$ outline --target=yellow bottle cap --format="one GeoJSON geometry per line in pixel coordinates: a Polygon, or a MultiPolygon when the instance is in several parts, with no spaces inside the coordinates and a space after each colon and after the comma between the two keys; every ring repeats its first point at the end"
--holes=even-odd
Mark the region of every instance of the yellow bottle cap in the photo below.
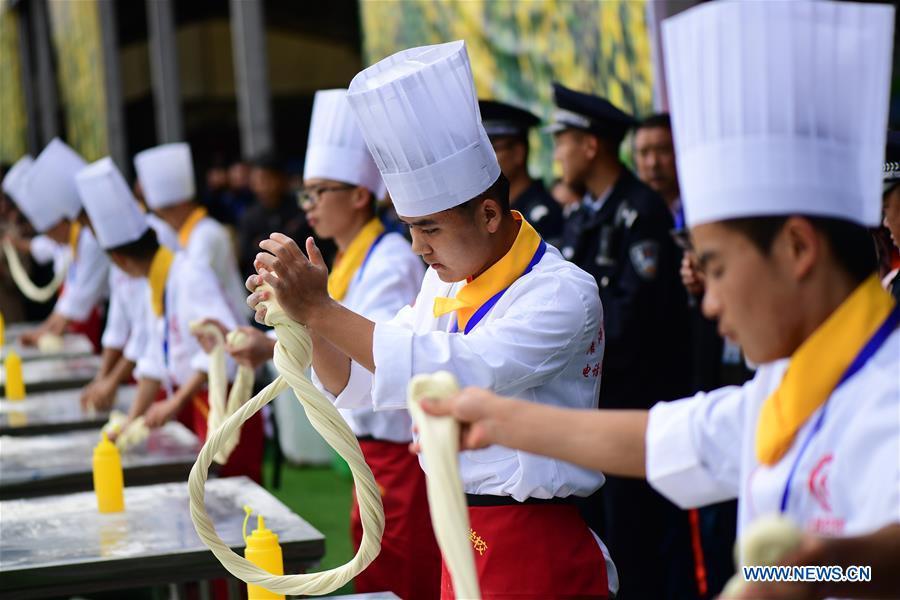
{"type": "Polygon", "coordinates": [[[278,536],[272,531],[265,527],[264,519],[262,515],[258,515],[258,519],[257,528],[252,531],[250,536],[246,536],[246,525],[252,511],[249,506],[245,506],[244,509],[246,514],[243,525],[244,539],[247,546],[278,545],[278,536]]]}
{"type": "Polygon", "coordinates": [[[99,454],[102,455],[118,455],[118,449],[109,439],[106,431],[101,431],[101,441],[95,446],[94,451],[95,456],[99,454]]]}

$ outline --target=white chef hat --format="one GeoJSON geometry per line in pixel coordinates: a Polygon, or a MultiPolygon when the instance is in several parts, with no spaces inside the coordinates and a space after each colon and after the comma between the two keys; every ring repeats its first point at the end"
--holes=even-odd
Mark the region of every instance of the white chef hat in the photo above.
{"type": "Polygon", "coordinates": [[[2,183],[2,189],[13,200],[35,228],[41,230],[37,223],[44,223],[40,214],[32,216],[24,196],[26,177],[34,162],[32,157],[26,154],[21,157],[9,170],[4,177],[2,183]]]}
{"type": "Polygon", "coordinates": [[[110,157],[105,157],[82,169],[74,178],[81,200],[91,222],[92,228],[100,246],[107,250],[137,241],[148,229],[147,217],[141,210],[127,183],[110,157]]]}
{"type": "Polygon", "coordinates": [[[169,143],[145,150],[134,156],[134,164],[147,205],[152,209],[162,208],[194,199],[195,193],[195,184],[191,150],[188,143],[169,143]]]}
{"type": "Polygon", "coordinates": [[[365,187],[376,194],[381,187],[382,180],[346,98],[347,90],[343,89],[317,90],[314,99],[304,169],[304,179],[320,178],[341,181],[365,187]]]}
{"type": "Polygon", "coordinates": [[[22,193],[24,184],[26,180],[26,175],[32,166],[34,161],[31,155],[25,154],[20,159],[15,162],[5,175],[2,182],[2,188],[5,193],[13,198],[17,202],[19,201],[17,197],[22,193]]]}
{"type": "Polygon", "coordinates": [[[463,40],[405,50],[388,57],[357,74],[351,82],[347,97],[399,215],[413,217],[436,213],[459,205],[477,196],[491,186],[501,173],[492,147],[483,127],[466,47],[463,40]]]}
{"type": "Polygon", "coordinates": [[[22,198],[18,203],[38,232],[43,232],[64,219],[74,220],[80,213],[81,207],[74,181],[74,175],[87,164],[73,149],[59,139],[55,137],[37,157],[25,174],[20,193],[22,198]]]}
{"type": "Polygon", "coordinates": [[[823,1],[771,0],[764,2],[715,2],[698,6],[664,21],[663,36],[668,89],[681,191],[688,225],[743,217],[800,214],[838,218],[873,227],[880,219],[882,166],[887,122],[893,36],[893,6],[823,1]]]}

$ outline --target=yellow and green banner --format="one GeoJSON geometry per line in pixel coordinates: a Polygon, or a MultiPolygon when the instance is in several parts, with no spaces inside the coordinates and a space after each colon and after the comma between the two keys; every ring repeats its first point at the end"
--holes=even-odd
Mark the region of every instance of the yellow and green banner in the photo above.
{"type": "Polygon", "coordinates": [[[27,147],[27,122],[19,50],[19,16],[4,0],[0,0],[0,162],[11,164],[25,154],[27,147]]]}
{"type": "Polygon", "coordinates": [[[88,161],[96,160],[108,154],[107,108],[106,104],[103,53],[98,0],[49,0],[48,7],[51,36],[56,56],[60,106],[64,110],[66,141],[88,161]]]}

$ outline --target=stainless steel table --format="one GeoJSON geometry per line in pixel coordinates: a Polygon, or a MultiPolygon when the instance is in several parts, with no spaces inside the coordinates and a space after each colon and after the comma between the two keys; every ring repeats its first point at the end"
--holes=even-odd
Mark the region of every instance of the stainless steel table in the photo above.
{"type": "MultiPolygon", "coordinates": [[[[88,356],[72,358],[56,358],[37,360],[26,362],[22,365],[26,394],[47,391],[82,388],[92,380],[100,368],[102,360],[100,356],[88,356]]],[[[6,374],[5,369],[0,369],[0,395],[5,396],[6,392],[6,374]]]]}
{"type": "MultiPolygon", "coordinates": [[[[0,499],[20,498],[92,490],[92,462],[93,450],[100,438],[99,428],[47,435],[29,436],[0,436],[0,499]]],[[[143,443],[121,454],[126,486],[186,480],[201,446],[196,436],[179,422],[170,422],[153,432],[143,443]]]]}
{"type": "MultiPolygon", "coordinates": [[[[94,429],[104,426],[110,414],[106,411],[86,411],[81,408],[80,401],[81,390],[62,390],[58,391],[31,394],[21,401],[0,400],[0,435],[13,435],[17,436],[53,433],[83,429],[94,429]]],[[[114,408],[123,412],[127,412],[136,395],[136,386],[122,386],[118,390],[114,408]]]]}
{"type": "MultiPolygon", "coordinates": [[[[2,525],[0,529],[0,598],[26,599],[62,595],[68,596],[108,590],[120,590],[171,583],[231,577],[197,536],[190,519],[186,482],[125,488],[125,512],[114,514],[99,514],[93,492],[0,502],[2,525]]],[[[278,535],[283,554],[286,573],[296,573],[315,566],[324,554],[324,536],[258,485],[245,477],[211,479],[206,485],[206,506],[220,536],[237,552],[242,554],[244,544],[241,532],[245,503],[264,516],[266,525],[278,535]]]]}
{"type": "Polygon", "coordinates": [[[67,333],[63,337],[63,346],[58,352],[43,352],[34,346],[25,346],[20,343],[18,335],[14,338],[6,336],[6,345],[0,348],[0,360],[5,359],[10,351],[15,351],[24,362],[35,360],[44,360],[50,358],[72,358],[93,355],[94,349],[88,337],[82,334],[67,333]]]}
{"type": "Polygon", "coordinates": [[[7,341],[18,337],[24,333],[39,328],[42,322],[22,322],[8,323],[5,323],[5,337],[7,341]]]}

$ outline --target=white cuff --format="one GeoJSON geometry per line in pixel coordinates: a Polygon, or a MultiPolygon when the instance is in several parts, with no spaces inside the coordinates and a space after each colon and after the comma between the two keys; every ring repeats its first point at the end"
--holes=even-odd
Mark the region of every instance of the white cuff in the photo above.
{"type": "Polygon", "coordinates": [[[646,469],[647,479],[651,486],[682,509],[693,508],[733,498],[734,494],[713,478],[704,465],[694,443],[692,433],[692,417],[695,410],[700,408],[700,398],[689,398],[677,401],[658,403],[650,409],[646,437],[646,469]]]}
{"type": "Polygon", "coordinates": [[[201,350],[192,356],[190,363],[190,367],[193,371],[198,372],[208,373],[209,369],[209,356],[201,350]]]}
{"type": "Polygon", "coordinates": [[[94,305],[84,301],[84,298],[77,298],[74,293],[67,293],[69,289],[64,289],[62,294],[55,305],[53,310],[71,321],[80,322],[86,321],[90,316],[93,309],[94,305]]]}
{"type": "Polygon", "coordinates": [[[373,374],[356,362],[351,360],[349,380],[343,390],[336,396],[326,390],[313,369],[311,380],[335,406],[341,409],[372,408],[372,400],[371,393],[373,381],[373,374]]]}
{"type": "Polygon", "coordinates": [[[151,358],[145,356],[138,359],[134,371],[134,379],[140,379],[144,378],[153,379],[159,381],[166,381],[167,378],[164,366],[151,358]]]}
{"type": "Polygon", "coordinates": [[[31,239],[29,246],[30,253],[35,262],[42,265],[49,263],[54,260],[57,253],[64,251],[64,247],[58,244],[45,235],[38,235],[31,239]]]}
{"type": "Polygon", "coordinates": [[[101,345],[103,348],[122,349],[126,347],[131,337],[128,331],[123,331],[119,328],[106,326],[101,337],[101,345]]]}
{"type": "MultiPolygon", "coordinates": [[[[310,368],[310,380],[317,389],[333,404],[336,402],[337,398],[326,389],[324,385],[319,378],[314,368],[310,368]]],[[[351,376],[352,374],[352,364],[351,366],[351,376]]]]}

